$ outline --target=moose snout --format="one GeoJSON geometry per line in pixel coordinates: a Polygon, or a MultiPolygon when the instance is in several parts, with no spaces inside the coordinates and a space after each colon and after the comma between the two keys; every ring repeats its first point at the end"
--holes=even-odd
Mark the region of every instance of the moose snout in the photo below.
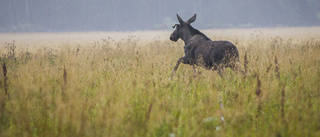
{"type": "Polygon", "coordinates": [[[173,40],[173,36],[171,34],[170,39],[171,40],[173,40]]]}
{"type": "Polygon", "coordinates": [[[178,39],[173,35],[171,35],[170,38],[170,40],[176,42],[178,39]]]}

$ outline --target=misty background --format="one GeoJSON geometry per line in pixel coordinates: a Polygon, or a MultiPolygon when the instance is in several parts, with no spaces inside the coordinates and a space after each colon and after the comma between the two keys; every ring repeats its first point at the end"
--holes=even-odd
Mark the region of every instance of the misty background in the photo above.
{"type": "Polygon", "coordinates": [[[176,12],[185,20],[189,18],[195,13],[197,13],[197,19],[193,26],[200,29],[225,28],[242,28],[265,27],[283,27],[320,26],[320,0],[187,0],[160,0],[156,1],[150,0],[0,0],[0,32],[56,32],[79,31],[125,31],[148,30],[165,30],[172,29],[171,26],[178,22],[176,18],[176,12]]]}

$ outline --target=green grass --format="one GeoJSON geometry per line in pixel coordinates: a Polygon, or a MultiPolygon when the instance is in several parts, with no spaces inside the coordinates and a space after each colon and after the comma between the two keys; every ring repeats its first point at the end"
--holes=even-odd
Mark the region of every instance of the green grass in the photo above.
{"type": "Polygon", "coordinates": [[[183,42],[174,43],[168,40],[155,39],[151,40],[142,40],[136,37],[130,37],[119,40],[106,39],[83,45],[65,44],[58,47],[48,47],[40,46],[25,48],[17,47],[15,55],[11,55],[7,44],[0,46],[1,64],[5,63],[8,71],[7,75],[10,98],[6,98],[4,87],[4,77],[1,67],[0,82],[0,136],[167,136],[245,136],[320,136],[320,39],[314,38],[299,38],[293,39],[282,37],[252,36],[249,40],[231,37],[230,41],[236,43],[240,53],[240,68],[244,70],[244,57],[247,52],[247,74],[237,73],[227,69],[222,79],[216,72],[197,67],[197,71],[202,72],[193,78],[193,67],[186,65],[180,65],[174,77],[170,80],[171,72],[178,58],[183,56],[183,42]],[[257,86],[257,75],[261,82],[261,87],[257,86]],[[261,93],[258,97],[256,92],[257,88],[261,88],[261,93]],[[223,108],[220,107],[219,97],[221,97],[223,108]],[[278,62],[279,70],[275,69],[278,62]],[[225,122],[220,119],[222,115],[225,122]]]}

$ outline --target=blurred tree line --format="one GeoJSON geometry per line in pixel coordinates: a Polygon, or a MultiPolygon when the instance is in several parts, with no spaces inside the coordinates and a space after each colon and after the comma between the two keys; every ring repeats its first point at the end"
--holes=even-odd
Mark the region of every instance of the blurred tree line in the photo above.
{"type": "Polygon", "coordinates": [[[195,13],[199,14],[194,25],[198,28],[221,28],[244,27],[268,27],[291,26],[315,26],[320,25],[320,0],[188,0],[160,0],[156,1],[146,0],[0,0],[0,32],[25,32],[42,31],[46,32],[81,31],[119,31],[142,30],[146,30],[169,29],[171,25],[177,22],[176,17],[177,12],[182,18],[187,19],[195,13]]]}

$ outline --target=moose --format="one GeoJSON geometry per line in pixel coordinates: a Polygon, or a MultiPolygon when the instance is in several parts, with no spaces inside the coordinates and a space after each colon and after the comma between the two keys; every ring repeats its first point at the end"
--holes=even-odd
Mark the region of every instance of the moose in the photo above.
{"type": "Polygon", "coordinates": [[[172,78],[175,72],[178,68],[181,63],[186,64],[193,66],[194,72],[194,78],[196,72],[195,65],[203,67],[209,70],[217,70],[221,78],[222,74],[225,68],[229,67],[235,71],[237,62],[239,62],[239,54],[237,49],[235,45],[228,41],[213,41],[204,34],[190,25],[192,23],[196,20],[196,13],[190,19],[183,21],[177,13],[177,18],[180,24],[176,24],[171,28],[176,28],[170,37],[170,40],[176,42],[179,38],[183,40],[185,44],[184,49],[185,56],[178,59],[177,63],[172,72],[172,78]]]}

